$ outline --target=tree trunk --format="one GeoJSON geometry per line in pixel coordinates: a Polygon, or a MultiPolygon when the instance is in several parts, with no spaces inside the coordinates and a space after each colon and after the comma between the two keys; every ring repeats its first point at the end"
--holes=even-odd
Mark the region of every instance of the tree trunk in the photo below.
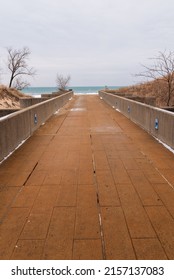
{"type": "Polygon", "coordinates": [[[168,96],[167,101],[167,105],[168,107],[170,103],[171,93],[171,84],[172,83],[168,82],[168,96]]]}
{"type": "Polygon", "coordinates": [[[10,80],[9,84],[9,88],[11,88],[14,76],[13,78],[13,76],[12,74],[10,80]]]}

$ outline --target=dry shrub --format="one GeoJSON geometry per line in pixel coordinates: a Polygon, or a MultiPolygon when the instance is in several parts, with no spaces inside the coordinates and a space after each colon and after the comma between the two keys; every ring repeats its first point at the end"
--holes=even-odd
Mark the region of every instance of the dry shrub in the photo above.
{"type": "MultiPolygon", "coordinates": [[[[160,80],[156,80],[149,82],[147,82],[131,86],[120,88],[116,90],[108,90],[108,92],[118,94],[122,94],[126,95],[127,94],[131,94],[134,96],[153,97],[157,98],[156,99],[156,106],[159,107],[165,107],[167,102],[167,89],[166,82],[164,82],[161,78],[160,80]]],[[[173,106],[174,106],[174,96],[172,96],[170,104],[173,106]]]]}

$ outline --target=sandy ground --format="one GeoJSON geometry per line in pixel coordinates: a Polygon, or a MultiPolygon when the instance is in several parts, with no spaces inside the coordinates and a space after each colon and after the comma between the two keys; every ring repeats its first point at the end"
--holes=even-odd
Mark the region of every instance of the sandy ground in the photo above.
{"type": "Polygon", "coordinates": [[[19,101],[17,101],[7,97],[6,97],[2,99],[0,99],[0,109],[4,109],[15,108],[20,108],[20,104],[19,101]]]}
{"type": "Polygon", "coordinates": [[[6,87],[7,86],[0,85],[0,109],[11,109],[20,108],[20,99],[21,97],[25,97],[27,98],[28,96],[22,93],[15,89],[6,87]]]}

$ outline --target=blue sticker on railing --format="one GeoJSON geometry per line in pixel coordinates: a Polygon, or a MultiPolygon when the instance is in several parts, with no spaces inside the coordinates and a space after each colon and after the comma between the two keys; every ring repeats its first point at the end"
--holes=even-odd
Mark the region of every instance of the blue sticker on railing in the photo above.
{"type": "Polygon", "coordinates": [[[37,118],[37,114],[34,114],[34,122],[36,125],[38,121],[37,118]]]}
{"type": "Polygon", "coordinates": [[[155,129],[158,130],[159,126],[159,121],[157,117],[155,120],[155,129]]]}

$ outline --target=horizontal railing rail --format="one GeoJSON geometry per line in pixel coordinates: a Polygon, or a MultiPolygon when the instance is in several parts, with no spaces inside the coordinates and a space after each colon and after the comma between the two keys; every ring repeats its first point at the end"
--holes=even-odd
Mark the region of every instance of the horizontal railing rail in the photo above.
{"type": "Polygon", "coordinates": [[[31,136],[35,130],[53,115],[56,111],[62,107],[69,101],[73,94],[73,92],[71,91],[62,95],[42,102],[6,116],[7,117],[0,118],[0,162],[16,149],[23,141],[31,136]]]}
{"type": "Polygon", "coordinates": [[[123,114],[131,120],[140,126],[149,133],[172,148],[174,150],[174,113],[166,110],[155,107],[135,101],[113,94],[102,91],[100,91],[99,96],[107,103],[115,109],[123,114]]]}

